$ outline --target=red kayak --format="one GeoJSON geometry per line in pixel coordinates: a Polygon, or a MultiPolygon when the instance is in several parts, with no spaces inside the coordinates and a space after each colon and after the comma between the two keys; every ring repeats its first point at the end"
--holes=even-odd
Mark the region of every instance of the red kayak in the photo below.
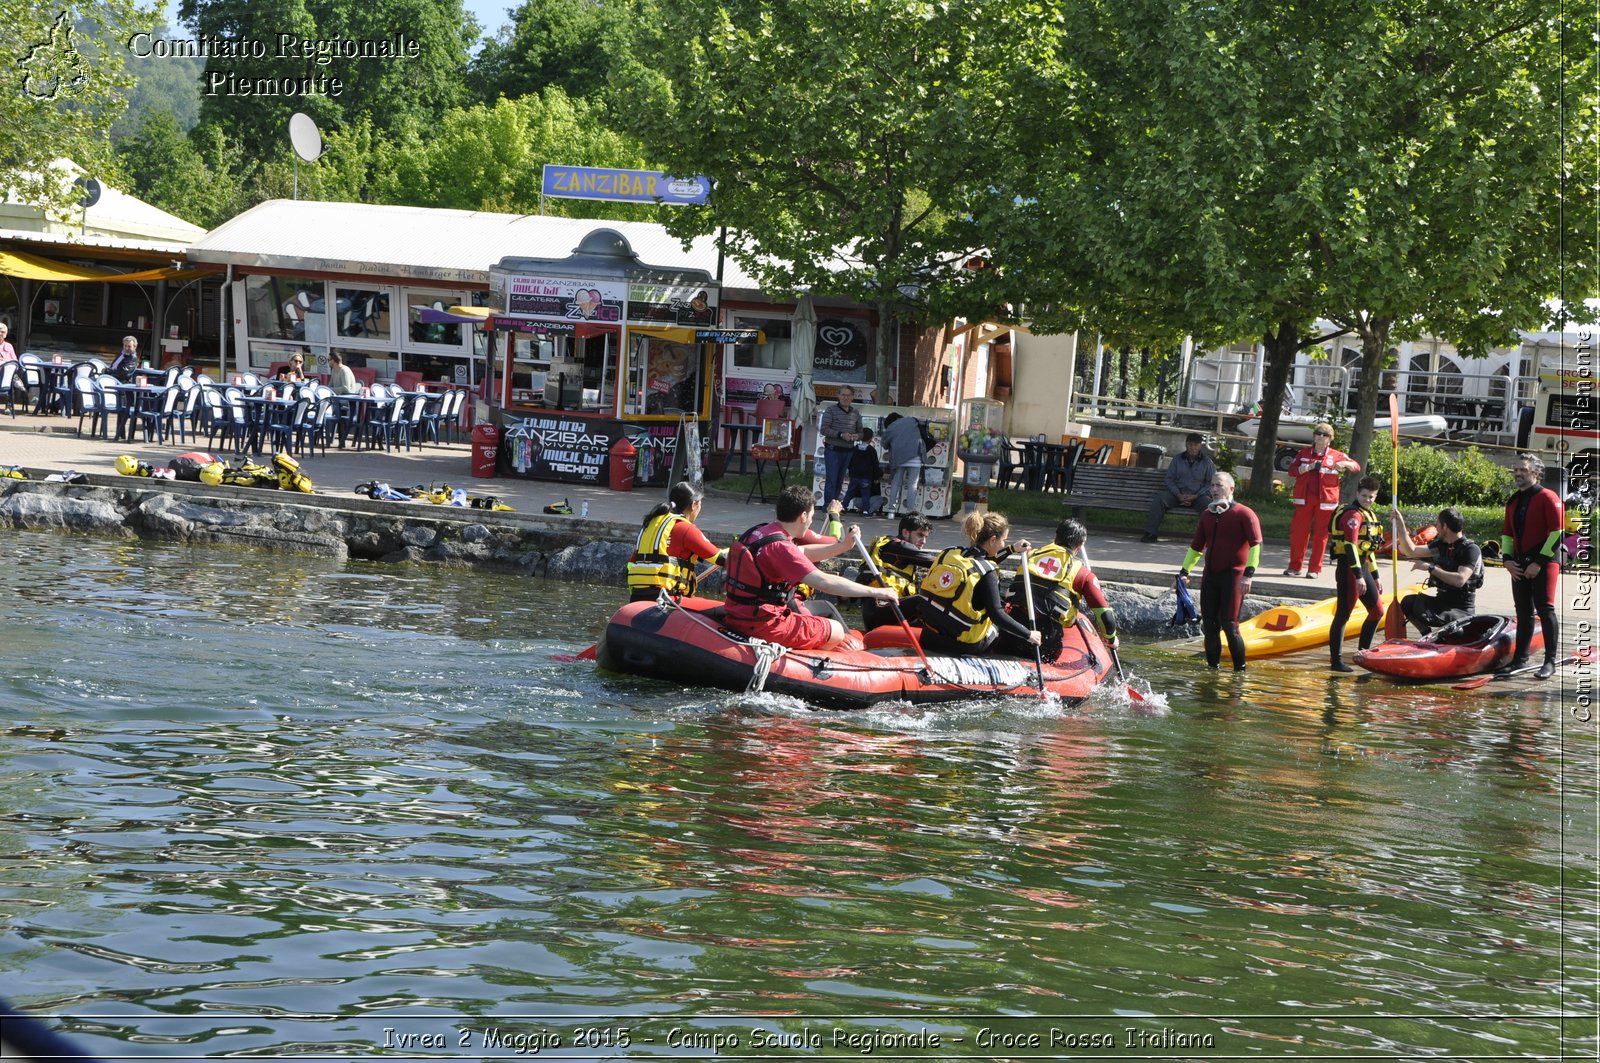
{"type": "MultiPolygon", "coordinates": [[[[722,602],[688,597],[670,606],[647,601],[626,604],[611,617],[597,647],[597,663],[610,670],[694,685],[707,685],[738,691],[756,688],[793,696],[829,708],[860,709],[882,702],[938,703],[978,697],[1041,696],[1034,662],[1005,657],[929,657],[930,675],[900,629],[877,629],[865,636],[866,649],[796,650],[755,642],[722,626],[722,602]],[[765,682],[752,684],[759,671],[765,682]]],[[[1110,655],[1090,625],[1084,624],[1066,632],[1060,659],[1043,667],[1044,690],[1069,705],[1084,701],[1111,668],[1110,655]]]]}
{"type": "MultiPolygon", "coordinates": [[[[1516,624],[1512,618],[1495,615],[1476,615],[1450,624],[1420,639],[1388,641],[1356,654],[1354,660],[1357,665],[1377,673],[1405,679],[1445,679],[1490,673],[1503,667],[1510,661],[1515,648],[1516,624]]],[[[1530,654],[1543,649],[1542,632],[1536,630],[1529,648],[1530,654]]]]}

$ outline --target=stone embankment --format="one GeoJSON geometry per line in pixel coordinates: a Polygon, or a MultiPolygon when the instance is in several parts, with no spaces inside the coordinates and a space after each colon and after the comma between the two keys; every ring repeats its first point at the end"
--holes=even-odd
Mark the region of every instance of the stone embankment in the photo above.
{"type": "MultiPolygon", "coordinates": [[[[434,563],[622,587],[637,525],[502,512],[164,481],[140,481],[90,474],[82,485],[32,480],[0,480],[0,526],[155,541],[240,546],[387,563],[434,563]]],[[[1174,609],[1171,591],[1139,586],[1105,587],[1123,629],[1129,633],[1172,635],[1167,623],[1174,609]]],[[[700,584],[706,593],[721,593],[721,570],[712,570],[700,584]]],[[[1251,599],[1245,616],[1271,604],[1251,599]]],[[[855,575],[847,564],[839,570],[855,575]]]]}

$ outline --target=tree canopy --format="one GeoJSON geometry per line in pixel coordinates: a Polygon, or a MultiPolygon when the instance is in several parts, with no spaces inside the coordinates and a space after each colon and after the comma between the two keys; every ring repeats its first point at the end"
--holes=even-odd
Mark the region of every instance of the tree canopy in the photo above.
{"type": "Polygon", "coordinates": [[[79,195],[72,187],[73,174],[51,168],[54,159],[69,158],[91,175],[111,173],[113,162],[107,131],[124,111],[131,79],[119,50],[101,47],[100,41],[121,40],[155,23],[153,13],[128,0],[42,6],[17,0],[0,0],[0,17],[7,28],[6,43],[0,47],[0,173],[5,183],[24,199],[57,213],[67,211],[79,195]]]}
{"type": "Polygon", "coordinates": [[[1000,92],[999,66],[1028,62],[1029,24],[1041,18],[1036,5],[1008,0],[961,0],[940,5],[893,0],[800,0],[780,5],[751,0],[707,4],[682,0],[640,0],[626,29],[612,88],[627,95],[612,111],[643,143],[649,157],[671,173],[708,175],[716,184],[710,206],[677,210],[666,217],[669,228],[683,236],[725,231],[725,250],[775,292],[803,290],[852,297],[880,308],[878,381],[886,386],[893,319],[904,310],[945,312],[972,294],[959,267],[977,248],[978,236],[960,213],[968,192],[986,182],[1000,133],[1016,112],[1013,99],[1000,92]]]}
{"type": "Polygon", "coordinates": [[[200,124],[219,127],[256,159],[287,153],[287,123],[294,111],[305,111],[325,129],[367,117],[376,128],[388,130],[429,119],[463,100],[467,56],[479,30],[459,0],[181,0],[180,16],[203,36],[260,44],[263,55],[208,59],[200,124]],[[375,57],[349,57],[344,52],[368,42],[380,51],[375,57]],[[284,84],[312,78],[311,91],[284,90],[284,84]],[[326,80],[341,82],[336,95],[326,80]]]}

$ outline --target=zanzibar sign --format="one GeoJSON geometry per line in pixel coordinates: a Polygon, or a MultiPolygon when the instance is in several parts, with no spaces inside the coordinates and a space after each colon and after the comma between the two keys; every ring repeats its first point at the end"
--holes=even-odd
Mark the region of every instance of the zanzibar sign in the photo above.
{"type": "Polygon", "coordinates": [[[670,177],[658,171],[636,170],[601,167],[563,166],[546,164],[543,169],[542,195],[556,197],[621,202],[659,203],[671,205],[704,204],[711,188],[710,178],[702,176],[680,178],[670,177]]]}

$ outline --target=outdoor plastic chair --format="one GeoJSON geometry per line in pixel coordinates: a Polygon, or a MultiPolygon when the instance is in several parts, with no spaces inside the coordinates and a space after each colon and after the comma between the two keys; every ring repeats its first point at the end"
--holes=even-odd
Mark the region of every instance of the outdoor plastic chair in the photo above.
{"type": "Polygon", "coordinates": [[[181,393],[176,387],[170,387],[161,395],[158,405],[152,408],[135,409],[132,413],[144,432],[146,442],[164,443],[166,434],[170,427],[181,393]]]}
{"type": "Polygon", "coordinates": [[[0,396],[4,399],[8,411],[14,419],[16,415],[14,392],[14,388],[20,365],[14,361],[0,364],[0,396]]]}
{"type": "Polygon", "coordinates": [[[111,431],[110,421],[113,416],[119,416],[119,431],[122,411],[121,397],[116,389],[119,382],[109,374],[102,374],[92,379],[97,395],[95,418],[91,419],[90,433],[103,439],[109,438],[111,431]]]}
{"type": "Polygon", "coordinates": [[[84,420],[87,415],[90,419],[91,435],[93,435],[95,426],[101,420],[100,393],[96,387],[93,377],[89,375],[77,375],[72,379],[78,413],[77,437],[82,437],[84,420]]]}
{"type": "Polygon", "coordinates": [[[406,404],[402,400],[394,399],[386,406],[379,409],[375,416],[370,417],[365,426],[368,445],[376,447],[380,438],[386,452],[399,442],[405,423],[406,404]]]}

